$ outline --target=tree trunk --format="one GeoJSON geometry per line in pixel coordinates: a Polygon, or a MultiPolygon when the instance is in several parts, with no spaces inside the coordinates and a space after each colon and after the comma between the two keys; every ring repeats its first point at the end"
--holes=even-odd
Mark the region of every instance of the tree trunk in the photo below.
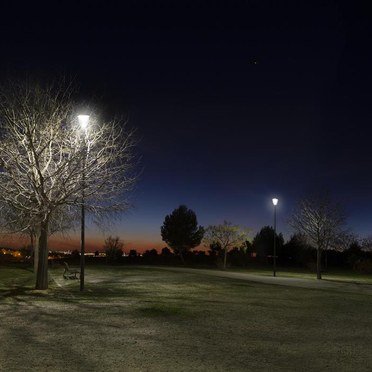
{"type": "Polygon", "coordinates": [[[227,248],[225,248],[224,251],[224,263],[223,268],[226,269],[227,255],[227,248]]]}
{"type": "Polygon", "coordinates": [[[179,251],[179,256],[181,260],[182,264],[185,264],[185,261],[182,251],[179,251]]]}
{"type": "Polygon", "coordinates": [[[321,257],[322,249],[319,247],[318,246],[317,253],[317,278],[318,280],[322,279],[321,274],[321,257]]]}
{"type": "Polygon", "coordinates": [[[34,274],[36,275],[38,269],[39,257],[39,241],[40,235],[39,230],[38,228],[35,232],[30,234],[32,249],[33,249],[34,263],[34,274]]]}
{"type": "Polygon", "coordinates": [[[38,266],[37,271],[36,284],[35,288],[41,290],[48,289],[48,224],[49,222],[47,217],[46,220],[41,223],[40,227],[40,231],[38,249],[38,266]]]}

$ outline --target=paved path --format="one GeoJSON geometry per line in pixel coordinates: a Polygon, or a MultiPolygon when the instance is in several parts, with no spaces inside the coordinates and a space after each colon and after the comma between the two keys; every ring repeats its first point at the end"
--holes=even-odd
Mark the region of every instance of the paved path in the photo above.
{"type": "Polygon", "coordinates": [[[363,284],[352,282],[346,282],[326,280],[307,279],[297,278],[281,277],[280,275],[275,277],[269,276],[264,276],[247,273],[205,269],[182,268],[159,266],[155,268],[166,270],[205,275],[221,277],[244,280],[260,283],[296,287],[314,289],[335,289],[335,290],[372,295],[372,285],[368,284],[363,284]]]}

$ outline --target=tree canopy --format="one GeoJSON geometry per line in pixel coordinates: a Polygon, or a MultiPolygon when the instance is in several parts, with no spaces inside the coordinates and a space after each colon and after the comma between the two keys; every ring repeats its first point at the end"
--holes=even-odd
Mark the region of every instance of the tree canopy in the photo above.
{"type": "MultiPolygon", "coordinates": [[[[255,236],[252,242],[252,246],[253,250],[257,253],[257,256],[263,258],[273,254],[274,229],[270,226],[264,226],[255,236]]],[[[275,235],[276,241],[277,252],[280,252],[281,248],[284,244],[284,240],[283,235],[280,233],[275,235]]]]}
{"type": "Polygon", "coordinates": [[[177,208],[169,215],[166,216],[161,229],[161,234],[162,238],[169,246],[173,250],[175,254],[179,254],[182,260],[184,260],[184,254],[199,245],[200,245],[204,235],[204,228],[198,225],[197,217],[193,210],[189,209],[184,205],[182,205],[177,208]]]}

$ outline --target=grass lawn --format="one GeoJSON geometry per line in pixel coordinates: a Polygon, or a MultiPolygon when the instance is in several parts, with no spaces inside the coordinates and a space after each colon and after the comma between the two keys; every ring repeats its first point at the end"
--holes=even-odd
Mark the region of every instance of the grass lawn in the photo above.
{"type": "MultiPolygon", "coordinates": [[[[340,282],[344,282],[366,284],[372,284],[372,275],[368,274],[359,273],[351,270],[339,269],[330,268],[332,269],[327,270],[322,273],[322,279],[327,280],[340,282]]],[[[312,280],[316,280],[316,273],[308,270],[303,269],[299,268],[287,268],[277,267],[277,276],[282,277],[308,279],[312,280]]],[[[229,271],[236,272],[242,272],[251,274],[255,275],[266,276],[273,276],[273,270],[266,267],[260,268],[253,266],[248,268],[233,268],[229,271]]]]}
{"type": "Polygon", "coordinates": [[[2,293],[16,292],[19,288],[27,285],[32,286],[34,283],[34,277],[31,268],[21,268],[15,265],[10,266],[6,266],[0,265],[0,297],[2,293]]]}
{"type": "Polygon", "coordinates": [[[0,370],[9,371],[263,371],[368,371],[372,369],[372,355],[369,348],[372,343],[372,295],[324,289],[308,289],[256,283],[242,280],[222,278],[193,273],[175,272],[150,268],[116,267],[88,267],[86,271],[86,291],[80,294],[78,281],[62,279],[62,267],[50,271],[55,279],[45,295],[33,290],[29,271],[12,269],[6,275],[6,269],[0,269],[0,293],[6,286],[10,286],[9,274],[17,281],[10,292],[0,297],[0,314],[2,321],[0,332],[0,370]]]}

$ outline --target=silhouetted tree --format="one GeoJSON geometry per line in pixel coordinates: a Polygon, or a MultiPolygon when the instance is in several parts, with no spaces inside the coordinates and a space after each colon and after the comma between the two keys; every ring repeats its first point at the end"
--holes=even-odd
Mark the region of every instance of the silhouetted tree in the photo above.
{"type": "Polygon", "coordinates": [[[349,249],[345,251],[347,261],[348,261],[349,265],[352,265],[353,270],[363,273],[368,274],[372,273],[372,235],[362,239],[358,243],[357,241],[350,245],[349,249]]]}
{"type": "Polygon", "coordinates": [[[340,205],[333,202],[327,192],[309,197],[300,201],[289,220],[289,224],[299,233],[306,237],[309,243],[315,247],[317,251],[317,279],[322,279],[321,274],[322,252],[330,247],[336,246],[342,238],[350,233],[345,229],[346,219],[345,213],[340,205]]]}
{"type": "Polygon", "coordinates": [[[174,255],[168,247],[163,247],[161,250],[161,259],[163,263],[169,264],[172,259],[173,261],[173,257],[174,255]]]}
{"type": "Polygon", "coordinates": [[[232,223],[224,220],[224,223],[220,225],[212,225],[207,228],[205,232],[204,240],[204,244],[209,247],[213,244],[219,244],[224,252],[224,259],[223,268],[226,269],[227,254],[228,250],[234,248],[232,247],[241,246],[248,238],[248,229],[244,229],[237,225],[232,225],[232,223]]]}
{"type": "Polygon", "coordinates": [[[172,254],[172,253],[168,247],[163,247],[161,251],[161,255],[164,256],[171,256],[172,254]]]}
{"type": "Polygon", "coordinates": [[[307,264],[310,259],[312,254],[311,249],[315,249],[308,244],[305,237],[300,234],[293,234],[287,242],[283,246],[282,250],[283,262],[286,263],[302,265],[307,264]]]}
{"type": "Polygon", "coordinates": [[[76,249],[72,251],[71,254],[71,258],[73,261],[77,261],[79,259],[80,255],[80,254],[79,250],[76,249]]]}
{"type": "Polygon", "coordinates": [[[254,253],[253,248],[252,242],[251,242],[247,240],[246,240],[244,244],[245,246],[245,250],[247,255],[250,255],[253,251],[254,253]]]}
{"type": "Polygon", "coordinates": [[[146,250],[143,254],[143,256],[142,256],[145,261],[149,263],[154,263],[156,262],[158,257],[158,253],[156,249],[152,249],[150,250],[146,250]]]}
{"type": "Polygon", "coordinates": [[[244,246],[239,247],[235,247],[231,250],[228,253],[229,259],[231,263],[232,266],[245,266],[246,264],[246,252],[245,243],[244,246]]]}
{"type": "Polygon", "coordinates": [[[163,241],[165,241],[174,252],[174,253],[179,255],[182,261],[184,262],[184,255],[192,249],[200,245],[204,234],[204,229],[202,226],[198,226],[197,218],[195,212],[183,205],[174,210],[171,214],[166,216],[162,227],[161,228],[161,234],[163,241]]]}
{"type": "Polygon", "coordinates": [[[372,252],[372,235],[370,235],[360,240],[360,245],[358,242],[358,246],[359,244],[361,250],[369,252],[372,252]]]}
{"type": "Polygon", "coordinates": [[[110,263],[114,263],[118,262],[122,259],[124,243],[121,241],[119,237],[115,237],[109,236],[106,240],[105,238],[104,246],[104,250],[106,254],[106,261],[110,263]]]}
{"type": "Polygon", "coordinates": [[[198,264],[208,264],[210,261],[210,257],[205,253],[208,253],[204,250],[196,250],[198,251],[193,250],[192,252],[194,257],[194,262],[198,264]]]}
{"type": "Polygon", "coordinates": [[[149,251],[149,252],[151,256],[157,257],[158,255],[158,253],[156,249],[154,248],[149,251]]]}
{"type": "Polygon", "coordinates": [[[348,249],[357,239],[355,234],[347,230],[341,232],[331,240],[328,246],[324,250],[324,266],[326,270],[328,266],[328,255],[334,260],[338,257],[340,257],[340,253],[348,249]]]}
{"type": "Polygon", "coordinates": [[[212,242],[209,245],[209,247],[208,252],[210,257],[214,260],[218,257],[220,256],[220,255],[223,251],[220,243],[218,242],[212,242]]]}
{"type": "MultiPolygon", "coordinates": [[[[268,256],[273,256],[274,229],[270,226],[265,226],[257,233],[253,239],[252,244],[252,249],[256,252],[258,257],[262,258],[266,258],[268,256]]],[[[281,233],[276,235],[276,246],[278,257],[280,254],[281,250],[284,243],[284,239],[281,233]]]]}

